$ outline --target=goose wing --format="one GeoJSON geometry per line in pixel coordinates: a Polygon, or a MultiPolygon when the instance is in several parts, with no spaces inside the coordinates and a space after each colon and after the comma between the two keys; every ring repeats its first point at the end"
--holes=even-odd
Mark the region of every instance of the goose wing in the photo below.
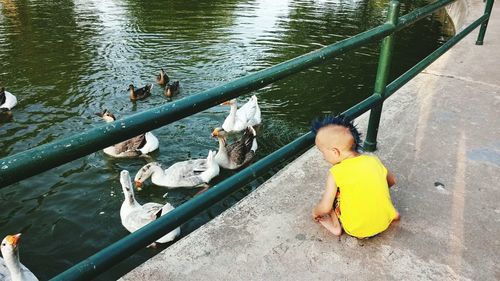
{"type": "Polygon", "coordinates": [[[165,171],[165,175],[171,179],[175,184],[177,186],[191,187],[199,185],[203,183],[201,179],[198,175],[207,169],[206,163],[206,159],[197,159],[195,160],[190,160],[176,163],[171,166],[165,171]]]}
{"type": "Polygon", "coordinates": [[[3,259],[1,257],[0,260],[0,280],[11,280],[10,275],[10,273],[3,259]]]}
{"type": "Polygon", "coordinates": [[[192,162],[192,169],[195,173],[199,173],[207,170],[207,163],[206,159],[194,159],[196,160],[191,160],[192,162]]]}
{"type": "Polygon", "coordinates": [[[158,203],[151,202],[143,205],[142,206],[143,209],[148,215],[149,216],[153,218],[153,220],[156,219],[157,215],[157,214],[163,207],[162,205],[158,203]]]}
{"type": "Polygon", "coordinates": [[[183,174],[191,174],[200,173],[206,170],[207,170],[207,168],[206,159],[195,159],[193,160],[189,160],[178,162],[169,167],[165,172],[167,174],[176,174],[174,175],[183,174]]]}
{"type": "Polygon", "coordinates": [[[172,178],[180,178],[183,174],[190,173],[192,170],[192,166],[190,163],[191,160],[186,160],[188,161],[183,161],[175,163],[165,170],[165,175],[172,178]]]}
{"type": "Polygon", "coordinates": [[[124,220],[124,225],[129,232],[133,232],[141,228],[145,225],[156,219],[156,213],[160,210],[162,206],[157,203],[145,203],[141,208],[137,208],[130,212],[124,220]]]}
{"type": "Polygon", "coordinates": [[[27,268],[23,265],[21,263],[21,268],[24,279],[24,280],[29,281],[38,281],[38,278],[27,268]]]}
{"type": "MultiPolygon", "coordinates": [[[[4,260],[0,257],[0,280],[5,281],[10,281],[12,280],[10,272],[7,267],[4,260]]],[[[31,281],[38,281],[38,278],[27,268],[22,264],[20,264],[22,274],[24,279],[22,280],[31,281]]]]}
{"type": "Polygon", "coordinates": [[[252,133],[250,129],[246,129],[240,140],[226,146],[230,160],[230,161],[238,165],[245,163],[246,156],[251,150],[253,141],[255,137],[252,133]]]}
{"type": "Polygon", "coordinates": [[[145,133],[137,136],[127,140],[114,145],[115,150],[117,154],[118,154],[130,151],[135,151],[143,147],[146,143],[145,133]]]}
{"type": "Polygon", "coordinates": [[[185,187],[195,187],[205,183],[204,182],[199,175],[195,174],[191,174],[187,175],[183,175],[179,182],[179,185],[185,187]]]}

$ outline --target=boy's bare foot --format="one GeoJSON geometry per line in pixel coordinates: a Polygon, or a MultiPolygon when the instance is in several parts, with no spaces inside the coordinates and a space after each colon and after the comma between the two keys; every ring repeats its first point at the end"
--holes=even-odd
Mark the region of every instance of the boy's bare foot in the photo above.
{"type": "Polygon", "coordinates": [[[319,223],[329,231],[336,236],[340,236],[342,232],[342,228],[341,228],[340,224],[337,219],[333,219],[330,215],[326,215],[318,220],[319,223]]]}
{"type": "Polygon", "coordinates": [[[399,221],[401,217],[398,211],[396,214],[396,217],[392,220],[395,221],[399,221]]]}

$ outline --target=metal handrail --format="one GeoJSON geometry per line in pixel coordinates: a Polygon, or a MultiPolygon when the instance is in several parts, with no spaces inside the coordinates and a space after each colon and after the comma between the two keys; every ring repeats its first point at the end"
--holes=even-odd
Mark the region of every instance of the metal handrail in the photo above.
{"type": "MultiPolygon", "coordinates": [[[[216,105],[224,101],[263,87],[271,83],[320,63],[329,58],[339,55],[373,41],[386,37],[383,43],[377,76],[378,89],[374,94],[342,113],[347,118],[351,120],[371,109],[382,106],[384,100],[478,26],[482,24],[477,43],[482,44],[494,0],[488,0],[484,14],[465,29],[391,83],[386,85],[392,42],[391,35],[454,1],[455,0],[441,0],[398,18],[398,1],[390,2],[388,22],[372,29],[305,55],[296,58],[187,98],[136,114],[115,122],[95,128],[81,134],[35,148],[0,160],[0,188],[91,153],[118,142],[173,122],[216,105]]],[[[248,167],[219,183],[203,194],[188,201],[162,217],[120,240],[58,275],[52,280],[87,280],[96,276],[174,229],[197,214],[216,203],[254,179],[264,174],[272,167],[312,146],[315,136],[311,133],[307,133],[248,167]]],[[[372,119],[381,118],[371,116],[369,126],[376,132],[378,128],[378,119],[375,128],[372,119]]]]}

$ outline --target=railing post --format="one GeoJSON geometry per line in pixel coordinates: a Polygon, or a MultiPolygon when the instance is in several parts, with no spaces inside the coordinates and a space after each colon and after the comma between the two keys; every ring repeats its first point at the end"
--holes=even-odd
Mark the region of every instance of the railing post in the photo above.
{"type": "Polygon", "coordinates": [[[494,1],[495,0],[487,0],[485,8],[484,14],[488,14],[488,20],[484,21],[481,26],[478,37],[476,43],[476,45],[483,45],[483,42],[489,19],[494,1]]]}
{"type": "MultiPolygon", "coordinates": [[[[364,144],[364,149],[368,151],[372,151],[376,150],[376,141],[380,119],[387,80],[389,75],[392,53],[394,38],[394,33],[384,38],[382,42],[375,85],[374,94],[382,96],[381,102],[370,111],[370,115],[368,129],[364,144]]],[[[396,26],[398,22],[399,10],[399,1],[390,1],[387,19],[387,23],[396,26]]]]}

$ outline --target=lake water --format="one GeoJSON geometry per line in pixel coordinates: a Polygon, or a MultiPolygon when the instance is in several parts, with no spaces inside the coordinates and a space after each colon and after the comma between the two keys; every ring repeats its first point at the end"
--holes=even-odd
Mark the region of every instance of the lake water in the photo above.
{"type": "MultiPolygon", "coordinates": [[[[149,1],[116,0],[104,1],[86,0],[20,1],[0,0],[0,84],[18,97],[12,121],[0,123],[0,157],[5,157],[103,124],[95,114],[105,108],[111,110],[119,118],[169,102],[162,94],[160,87],[154,87],[152,98],[134,104],[129,101],[127,89],[129,84],[141,85],[153,83],[159,68],[163,67],[174,80],[181,80],[181,93],[176,99],[183,98],[341,40],[383,23],[386,15],[386,1],[276,0],[226,0],[216,1],[198,0],[149,1]]],[[[119,218],[119,210],[123,199],[118,173],[125,168],[133,175],[147,161],[143,159],[116,160],[97,152],[80,159],[4,188],[0,189],[0,236],[22,231],[21,260],[42,280],[48,279],[126,235],[119,218]]],[[[258,159],[286,144],[307,131],[311,119],[322,114],[340,112],[369,96],[372,92],[380,44],[374,43],[257,91],[264,122],[259,141],[258,159]]],[[[166,166],[178,161],[206,156],[208,149],[217,149],[217,142],[209,136],[213,128],[221,125],[230,108],[218,106],[153,131],[160,140],[160,150],[152,156],[166,166]]],[[[397,35],[391,76],[395,77],[440,45],[450,33],[446,17],[441,14],[422,21],[397,35]]],[[[165,188],[154,187],[149,181],[137,196],[139,202],[162,202],[166,200],[177,206],[193,197],[197,190],[178,189],[169,191],[165,199],[165,188]]],[[[189,233],[236,202],[257,186],[262,178],[182,226],[183,235],[189,233]]],[[[135,265],[160,251],[166,246],[155,249],[145,249],[101,276],[100,280],[115,279],[135,265]]],[[[404,2],[401,11],[405,14],[428,3],[422,0],[404,2]]],[[[223,172],[214,182],[224,179],[233,172],[223,172]]]]}

